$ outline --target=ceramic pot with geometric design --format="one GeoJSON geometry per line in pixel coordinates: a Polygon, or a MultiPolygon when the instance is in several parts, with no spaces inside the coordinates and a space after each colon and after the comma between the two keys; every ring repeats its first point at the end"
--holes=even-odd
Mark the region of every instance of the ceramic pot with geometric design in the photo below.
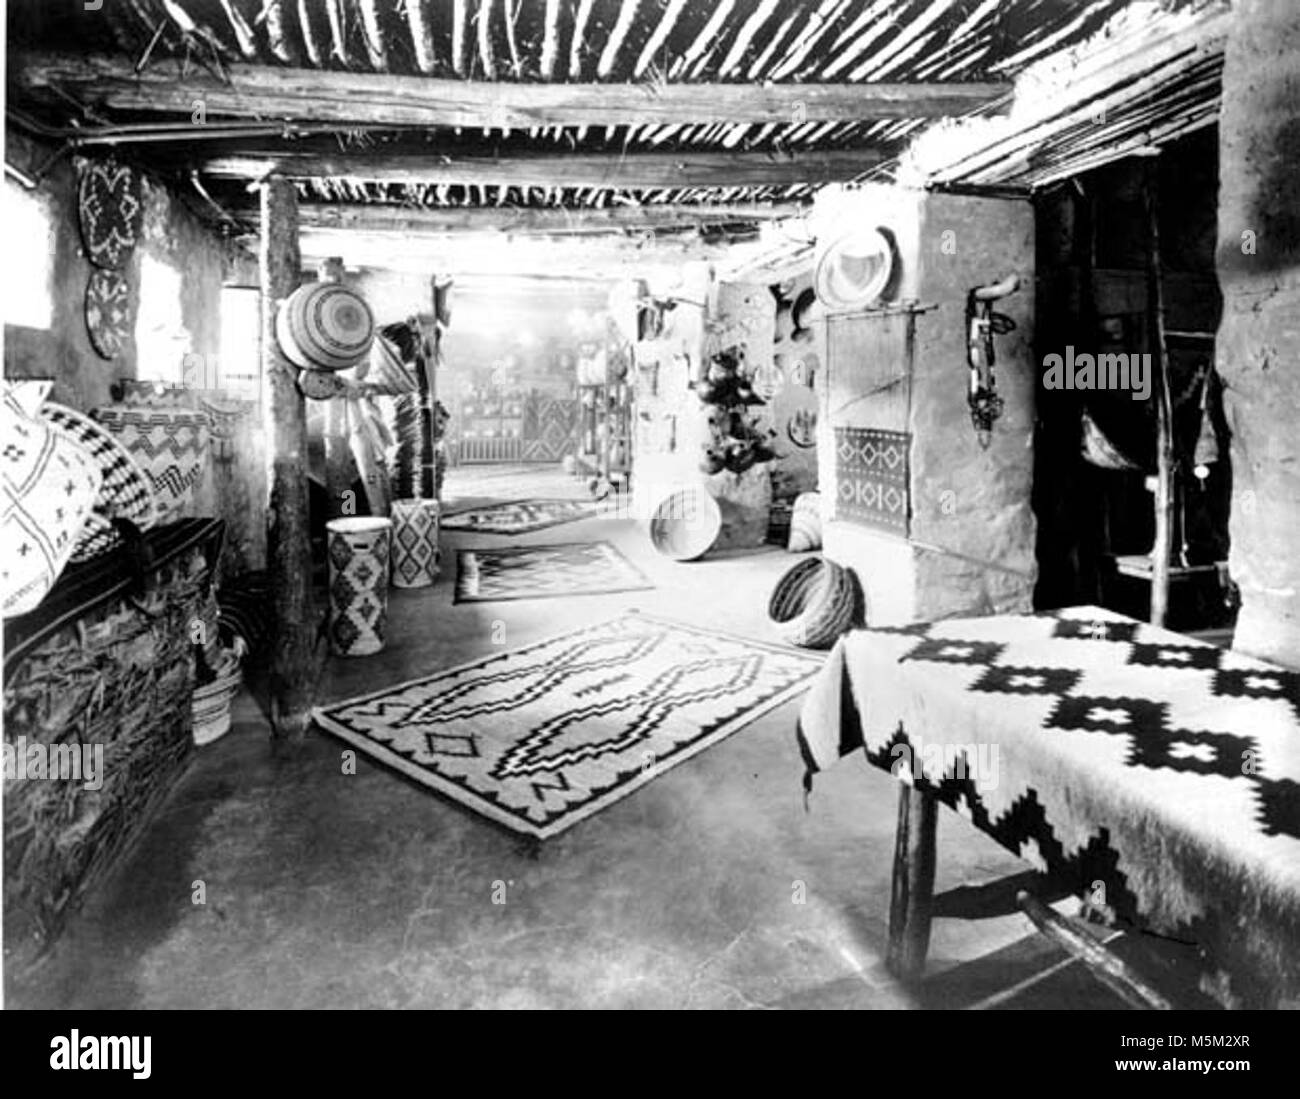
{"type": "Polygon", "coordinates": [[[329,634],[332,651],[339,656],[362,656],[382,651],[385,642],[392,527],[390,519],[369,517],[334,519],[327,524],[329,571],[329,634]]]}
{"type": "Polygon", "coordinates": [[[417,588],[433,584],[440,572],[439,527],[439,502],[431,499],[404,499],[393,501],[391,508],[392,532],[391,563],[391,583],[400,588],[417,588]]]}

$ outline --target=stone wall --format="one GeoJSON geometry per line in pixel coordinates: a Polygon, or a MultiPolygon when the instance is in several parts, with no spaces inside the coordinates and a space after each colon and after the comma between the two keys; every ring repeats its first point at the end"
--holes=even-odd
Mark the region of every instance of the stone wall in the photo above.
{"type": "Polygon", "coordinates": [[[1030,609],[1035,575],[1035,523],[1031,506],[1035,364],[1032,357],[1033,295],[1033,211],[1027,202],[923,193],[883,185],[819,197],[814,223],[820,239],[851,223],[888,227],[895,238],[899,267],[890,297],[894,303],[915,302],[914,310],[827,315],[827,377],[820,387],[819,456],[827,556],[851,566],[862,580],[873,624],[967,614],[1012,613],[1030,609]],[[837,503],[835,427],[872,428],[910,433],[910,536],[872,530],[845,517],[837,503]],[[968,290],[1014,272],[1021,276],[1021,289],[995,306],[1016,321],[1016,331],[996,338],[996,381],[1006,406],[986,449],[979,445],[966,402],[965,305],[968,290]]]}
{"type": "Polygon", "coordinates": [[[1225,384],[1224,409],[1232,431],[1233,487],[1230,570],[1241,589],[1242,602],[1233,647],[1289,666],[1300,666],[1300,438],[1295,431],[1300,411],[1300,111],[1300,7],[1271,0],[1239,0],[1226,52],[1220,125],[1220,178],[1217,267],[1225,304],[1218,336],[1216,366],[1225,384]]]}

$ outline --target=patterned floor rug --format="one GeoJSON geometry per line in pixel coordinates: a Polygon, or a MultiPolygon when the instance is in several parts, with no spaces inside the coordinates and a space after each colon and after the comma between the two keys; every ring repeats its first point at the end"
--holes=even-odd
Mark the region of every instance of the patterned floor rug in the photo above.
{"type": "Polygon", "coordinates": [[[602,510],[597,503],[581,500],[532,500],[480,507],[445,516],[441,519],[441,528],[445,530],[470,531],[507,535],[524,534],[596,515],[602,510]]]}
{"type": "Polygon", "coordinates": [[[600,541],[498,549],[462,549],[458,555],[458,573],[455,592],[455,603],[566,597],[649,589],[653,586],[645,575],[609,542],[600,541]]]}
{"type": "Polygon", "coordinates": [[[317,724],[384,764],[512,830],[540,838],[552,837],[625,796],[802,691],[825,657],[717,633],[634,613],[314,711],[317,724]]]}

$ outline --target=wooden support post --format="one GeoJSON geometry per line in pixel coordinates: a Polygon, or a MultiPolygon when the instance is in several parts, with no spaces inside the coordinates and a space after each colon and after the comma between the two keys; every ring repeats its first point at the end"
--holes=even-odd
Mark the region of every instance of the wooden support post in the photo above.
{"type": "Polygon", "coordinates": [[[261,185],[262,242],[259,255],[262,303],[262,358],[267,398],[263,403],[269,457],[267,531],[267,552],[275,620],[271,674],[271,719],[273,739],[278,752],[297,746],[306,733],[316,674],[315,652],[317,625],[312,599],[305,401],[296,384],[296,370],[282,354],[275,336],[275,319],[280,303],[298,287],[300,274],[296,192],[292,182],[274,176],[261,185]]]}
{"type": "Polygon", "coordinates": [[[1164,329],[1163,285],[1158,225],[1158,162],[1154,156],[1147,159],[1145,167],[1144,194],[1148,226],[1148,329],[1153,369],[1153,391],[1157,401],[1157,467],[1155,501],[1155,534],[1152,552],[1152,571],[1149,622],[1162,627],[1167,616],[1175,520],[1176,468],[1173,439],[1173,417],[1164,329]]]}
{"type": "Polygon", "coordinates": [[[936,862],[937,816],[938,805],[934,796],[907,784],[901,784],[900,791],[891,897],[887,967],[896,976],[905,981],[919,980],[923,972],[929,941],[936,862]]]}

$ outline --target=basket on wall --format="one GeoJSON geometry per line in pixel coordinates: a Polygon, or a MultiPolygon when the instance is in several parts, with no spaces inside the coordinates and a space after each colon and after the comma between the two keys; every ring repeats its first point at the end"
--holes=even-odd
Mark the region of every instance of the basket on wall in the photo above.
{"type": "Polygon", "coordinates": [[[788,643],[814,649],[827,648],[843,633],[853,626],[858,615],[859,601],[855,580],[849,570],[837,563],[818,557],[802,560],[787,571],[776,584],[769,601],[768,614],[779,636],[788,643]]]}
{"type": "Polygon", "coordinates": [[[394,587],[417,588],[433,584],[439,575],[440,554],[439,545],[439,504],[436,500],[422,499],[394,500],[391,507],[392,533],[391,558],[391,581],[394,587]]]}
{"type": "Polygon", "coordinates": [[[333,653],[342,656],[359,656],[380,652],[385,645],[392,528],[391,519],[376,517],[351,517],[327,522],[329,574],[329,609],[328,632],[333,653]]]}
{"type": "Polygon", "coordinates": [[[677,561],[690,561],[701,557],[711,549],[721,533],[722,519],[718,504],[704,486],[697,485],[679,489],[671,493],[654,508],[649,521],[649,532],[652,543],[658,552],[677,561]]]}

